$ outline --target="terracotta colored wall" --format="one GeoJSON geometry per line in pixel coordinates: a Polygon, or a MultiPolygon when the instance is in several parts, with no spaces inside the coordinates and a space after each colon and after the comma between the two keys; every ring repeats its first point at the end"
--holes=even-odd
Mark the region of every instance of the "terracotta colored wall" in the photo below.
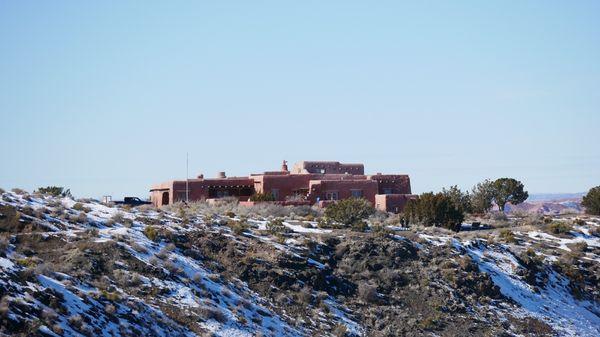
{"type": "Polygon", "coordinates": [[[325,180],[317,181],[313,180],[311,183],[310,200],[315,203],[318,196],[321,200],[325,200],[328,191],[338,191],[338,199],[344,199],[352,197],[352,190],[362,190],[362,197],[374,204],[375,202],[375,196],[377,193],[377,182],[370,180],[325,180]]]}
{"type": "MultiPolygon", "coordinates": [[[[211,187],[220,186],[234,187],[237,186],[248,186],[252,189],[254,181],[248,178],[244,177],[240,178],[210,179],[190,179],[188,182],[188,193],[190,201],[199,201],[207,199],[211,197],[209,193],[211,187]]],[[[186,190],[186,180],[182,181],[173,181],[173,188],[172,192],[171,203],[185,200],[186,190]]],[[[240,200],[245,200],[254,192],[250,192],[247,196],[240,198],[240,200]]]]}
{"type": "Polygon", "coordinates": [[[408,175],[377,174],[379,175],[373,175],[368,177],[369,179],[377,181],[379,186],[378,190],[378,194],[385,194],[385,189],[387,188],[391,189],[391,193],[387,194],[411,194],[410,180],[408,175]]]}
{"type": "Polygon", "coordinates": [[[323,169],[325,174],[342,174],[346,173],[353,174],[364,174],[364,164],[344,164],[339,162],[331,161],[304,161],[302,162],[296,163],[292,169],[292,173],[296,174],[309,173],[321,173],[323,169]]]}
{"type": "Polygon", "coordinates": [[[384,211],[397,213],[402,212],[407,202],[412,199],[416,199],[417,197],[416,195],[404,194],[377,194],[375,197],[375,207],[380,210],[384,211]]]}
{"type": "Polygon", "coordinates": [[[308,189],[310,177],[310,175],[264,175],[262,176],[257,176],[253,177],[255,180],[255,191],[262,193],[271,193],[273,189],[278,189],[278,201],[284,201],[287,196],[293,196],[295,191],[301,189],[308,189]]]}

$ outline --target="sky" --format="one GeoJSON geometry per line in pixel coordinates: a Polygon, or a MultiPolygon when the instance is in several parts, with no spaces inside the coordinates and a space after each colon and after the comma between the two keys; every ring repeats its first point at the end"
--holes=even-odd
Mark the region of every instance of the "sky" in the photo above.
{"type": "Polygon", "coordinates": [[[408,173],[414,194],[456,185],[466,190],[485,178],[513,177],[522,181],[531,193],[583,192],[600,183],[600,1],[259,1],[6,1],[0,3],[0,188],[20,187],[30,191],[45,185],[68,186],[76,197],[126,196],[147,197],[151,184],[186,177],[186,153],[189,153],[189,176],[214,177],[219,170],[233,176],[279,169],[283,160],[333,160],[364,163],[367,173],[408,173]]]}

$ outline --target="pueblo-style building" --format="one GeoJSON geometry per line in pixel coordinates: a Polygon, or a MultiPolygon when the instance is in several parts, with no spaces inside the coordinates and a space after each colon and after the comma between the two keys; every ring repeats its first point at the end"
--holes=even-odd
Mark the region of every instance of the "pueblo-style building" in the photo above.
{"type": "Polygon", "coordinates": [[[248,199],[256,193],[271,194],[276,202],[285,205],[317,204],[322,207],[334,201],[353,197],[358,198],[364,198],[371,202],[377,209],[392,212],[400,212],[409,199],[416,198],[411,193],[411,189],[409,176],[404,174],[386,174],[364,175],[364,164],[348,164],[332,161],[304,161],[297,163],[289,170],[285,160],[280,171],[270,171],[259,174],[252,174],[247,177],[226,177],[224,172],[219,172],[218,177],[209,179],[200,174],[196,179],[180,180],[175,180],[152,186],[151,191],[151,201],[156,206],[168,205],[180,201],[185,201],[187,196],[189,201],[211,200],[226,197],[234,197],[244,204],[254,204],[248,199]]]}

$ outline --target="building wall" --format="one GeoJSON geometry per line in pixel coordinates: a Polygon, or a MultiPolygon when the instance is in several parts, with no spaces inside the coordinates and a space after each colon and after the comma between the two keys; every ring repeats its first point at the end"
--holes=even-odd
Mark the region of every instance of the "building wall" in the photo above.
{"type": "Polygon", "coordinates": [[[374,180],[378,182],[378,194],[411,194],[410,180],[408,175],[384,174],[378,174],[376,175],[368,176],[368,179],[374,180]]]}
{"type": "Polygon", "coordinates": [[[364,164],[343,164],[339,162],[331,161],[301,161],[303,162],[296,163],[292,169],[291,173],[296,174],[318,173],[325,174],[349,174],[364,175],[364,164]]]}
{"type": "MultiPolygon", "coordinates": [[[[227,191],[230,196],[236,196],[241,200],[247,200],[254,192],[254,180],[244,177],[240,178],[234,177],[233,178],[213,179],[192,179],[188,180],[188,195],[189,201],[199,201],[211,198],[211,191],[227,191]],[[236,195],[242,191],[241,195],[236,195]]],[[[153,186],[151,190],[151,200],[154,205],[158,207],[165,205],[163,202],[163,193],[168,191],[170,204],[186,200],[186,180],[180,181],[173,181],[153,186]]]]}
{"type": "Polygon", "coordinates": [[[310,191],[309,198],[313,203],[317,201],[317,197],[320,200],[326,200],[328,192],[337,192],[337,199],[339,200],[354,197],[353,191],[362,191],[362,197],[374,204],[375,202],[375,196],[377,193],[377,182],[372,180],[310,180],[310,191]]]}
{"type": "Polygon", "coordinates": [[[291,175],[288,174],[284,175],[261,175],[253,176],[255,190],[259,193],[273,193],[273,190],[276,190],[276,201],[285,201],[286,197],[295,195],[298,190],[304,190],[308,191],[308,187],[310,178],[310,175],[291,175]]]}
{"type": "Polygon", "coordinates": [[[383,211],[398,213],[402,211],[408,201],[412,199],[416,199],[417,197],[416,195],[404,194],[376,194],[375,197],[375,201],[374,205],[376,209],[383,211]]]}

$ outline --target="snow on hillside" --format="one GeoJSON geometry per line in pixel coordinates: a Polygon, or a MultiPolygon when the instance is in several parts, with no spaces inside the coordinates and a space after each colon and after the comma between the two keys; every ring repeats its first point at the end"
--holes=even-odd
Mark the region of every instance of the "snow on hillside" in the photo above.
{"type": "Polygon", "coordinates": [[[458,249],[464,249],[476,262],[482,270],[490,274],[495,284],[499,286],[502,293],[519,304],[518,314],[534,316],[547,322],[562,336],[600,336],[600,305],[586,300],[576,300],[568,287],[570,281],[549,269],[548,282],[542,287],[536,289],[525,281],[517,273],[523,267],[511,252],[500,247],[490,248],[480,242],[468,242],[463,245],[459,243],[455,243],[458,249]]]}
{"type": "MultiPolygon", "coordinates": [[[[271,303],[251,291],[242,282],[232,284],[217,278],[199,262],[184,255],[177,249],[168,249],[167,244],[153,242],[144,234],[145,224],[133,220],[130,229],[121,224],[106,226],[106,222],[118,212],[125,219],[135,219],[136,210],[128,211],[105,206],[95,202],[79,203],[88,210],[87,218],[98,230],[94,243],[102,243],[118,239],[118,244],[130,253],[133,258],[148,266],[153,266],[152,258],[162,253],[162,259],[169,262],[168,267],[159,266],[169,279],[141,277],[139,281],[141,288],[148,287],[164,289],[167,294],[155,298],[154,303],[146,304],[136,297],[127,295],[122,289],[114,288],[115,296],[123,296],[135,306],[135,310],[122,305],[115,308],[116,313],[134,314],[137,320],[153,328],[148,334],[169,336],[174,333],[184,335],[195,335],[193,331],[180,326],[165,316],[160,307],[165,304],[186,312],[191,309],[200,309],[209,313],[206,321],[199,324],[203,328],[220,336],[254,336],[256,331],[268,332],[272,335],[301,336],[302,332],[291,326],[284,319],[270,310],[271,303]]],[[[58,314],[58,327],[54,327],[61,335],[76,336],[85,331],[101,331],[104,336],[123,334],[123,324],[126,331],[144,331],[143,325],[120,319],[116,320],[105,314],[103,301],[91,299],[102,291],[90,284],[76,281],[68,275],[61,274],[59,280],[41,274],[24,285],[11,281],[17,272],[25,269],[14,264],[14,260],[23,259],[9,249],[7,257],[0,260],[1,275],[0,282],[14,290],[5,300],[19,300],[23,308],[18,312],[10,312],[15,320],[33,320],[35,311],[54,310],[33,297],[30,293],[50,291],[59,294],[65,304],[62,314],[58,314]],[[87,326],[76,331],[67,323],[74,314],[89,320],[87,326]]],[[[45,215],[45,221],[40,223],[47,231],[36,233],[45,236],[61,236],[75,238],[90,227],[45,215]]],[[[47,204],[48,199],[32,197],[25,199],[21,195],[11,194],[1,203],[11,205],[28,206],[35,210],[50,209],[62,206],[69,208],[76,204],[72,199],[63,198],[53,207],[47,204]]],[[[188,231],[177,223],[168,221],[165,226],[172,231],[188,231]]],[[[155,220],[159,214],[155,212],[149,212],[144,215],[155,220]]],[[[70,210],[77,214],[83,212],[70,210]]]]}
{"type": "MultiPolygon", "coordinates": [[[[284,218],[278,233],[269,227],[269,218],[201,212],[189,214],[177,209],[127,208],[105,205],[93,200],[75,200],[5,192],[0,201],[0,214],[5,240],[0,255],[0,332],[22,335],[67,336],[99,335],[104,336],[302,336],[485,335],[489,332],[521,335],[600,336],[600,308],[598,286],[600,256],[599,219],[591,218],[578,222],[567,233],[551,234],[539,228],[518,228],[509,235],[492,229],[454,234],[424,228],[408,230],[391,224],[379,233],[355,233],[345,230],[317,228],[317,222],[292,216],[284,218]],[[248,228],[235,228],[242,223],[248,223],[248,228]]],[[[555,221],[573,221],[567,217],[555,221]]]]}

